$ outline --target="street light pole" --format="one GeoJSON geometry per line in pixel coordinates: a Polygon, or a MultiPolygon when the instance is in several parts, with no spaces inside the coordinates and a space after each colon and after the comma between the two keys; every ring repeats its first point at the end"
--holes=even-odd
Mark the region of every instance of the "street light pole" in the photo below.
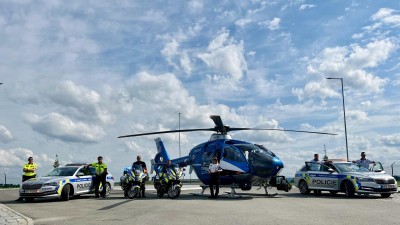
{"type": "MultiPolygon", "coordinates": [[[[180,132],[178,133],[179,135],[179,157],[181,157],[181,152],[180,139],[180,132]]],[[[180,130],[180,119],[181,113],[179,113],[179,126],[178,124],[179,128],[178,130],[180,130]]]]}
{"type": "Polygon", "coordinates": [[[345,136],[346,149],[347,161],[349,161],[348,146],[347,129],[346,121],[345,104],[344,95],[343,82],[343,78],[329,78],[331,77],[325,79],[333,79],[340,80],[341,82],[342,99],[343,109],[344,120],[345,136]]]}
{"type": "Polygon", "coordinates": [[[4,174],[4,178],[5,180],[4,187],[6,187],[7,183],[7,177],[5,172],[4,174]]]}

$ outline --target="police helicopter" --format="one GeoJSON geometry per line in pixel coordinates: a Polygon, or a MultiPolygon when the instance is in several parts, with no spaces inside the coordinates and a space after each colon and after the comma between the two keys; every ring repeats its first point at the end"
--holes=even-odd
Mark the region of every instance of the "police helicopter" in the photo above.
{"type": "Polygon", "coordinates": [[[252,143],[233,139],[228,133],[231,131],[256,130],[260,131],[267,130],[320,134],[331,135],[337,135],[330,133],[309,131],[266,128],[235,128],[224,125],[219,115],[211,115],[210,117],[215,123],[215,128],[193,129],[184,129],[144,133],[119,136],[118,138],[136,137],[139,136],[181,132],[208,131],[214,132],[210,137],[209,141],[199,144],[190,150],[189,155],[175,159],[171,159],[163,143],[160,138],[155,139],[157,147],[157,153],[152,161],[152,170],[159,172],[164,164],[170,159],[173,164],[177,164],[181,167],[190,166],[189,174],[194,170],[200,181],[204,184],[201,194],[203,193],[210,181],[210,177],[208,172],[208,168],[212,158],[217,157],[223,171],[220,177],[220,186],[231,186],[231,196],[236,194],[234,188],[239,188],[242,190],[249,190],[254,186],[259,186],[265,188],[265,194],[269,196],[268,188],[275,187],[279,190],[289,191],[291,186],[284,176],[278,176],[284,167],[283,162],[279,159],[277,155],[262,145],[252,143]]]}

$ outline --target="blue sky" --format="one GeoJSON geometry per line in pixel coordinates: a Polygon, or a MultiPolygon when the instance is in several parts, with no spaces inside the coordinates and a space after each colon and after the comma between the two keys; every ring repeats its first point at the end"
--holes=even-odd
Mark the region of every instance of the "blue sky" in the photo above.
{"type": "MultiPolygon", "coordinates": [[[[343,77],[344,83],[350,159],[358,158],[361,151],[366,151],[369,158],[389,164],[397,160],[400,146],[399,50],[400,4],[395,1],[201,1],[36,1],[0,1],[0,82],[4,83],[0,88],[0,170],[8,174],[9,181],[18,182],[22,173],[21,168],[27,157],[33,155],[40,167],[39,175],[49,170],[57,153],[62,163],[94,161],[98,155],[102,155],[113,173],[118,177],[124,166],[132,163],[139,153],[148,163],[156,152],[154,136],[123,139],[115,138],[121,135],[178,128],[178,113],[181,113],[181,128],[206,128],[215,126],[208,116],[214,114],[221,115],[224,122],[231,126],[297,129],[338,133],[336,137],[305,134],[273,132],[232,132],[233,138],[264,144],[277,154],[285,163],[284,175],[292,176],[305,160],[310,160],[315,152],[323,155],[324,144],[330,158],[346,158],[340,81],[324,79],[328,77],[343,77]]],[[[210,134],[201,132],[181,134],[182,153],[186,154],[197,144],[208,140],[210,134]]],[[[178,156],[178,134],[160,135],[171,155],[178,156]]]]}

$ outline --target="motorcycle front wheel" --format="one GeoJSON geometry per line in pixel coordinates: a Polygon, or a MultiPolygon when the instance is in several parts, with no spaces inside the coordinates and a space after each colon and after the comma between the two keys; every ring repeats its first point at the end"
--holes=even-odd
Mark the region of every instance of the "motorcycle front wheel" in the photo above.
{"type": "Polygon", "coordinates": [[[136,186],[132,186],[127,192],[128,197],[131,199],[132,199],[138,196],[139,192],[139,188],[136,186]]]}
{"type": "Polygon", "coordinates": [[[168,197],[172,199],[175,199],[176,198],[180,195],[181,189],[179,186],[174,188],[172,185],[168,190],[168,197]]]}

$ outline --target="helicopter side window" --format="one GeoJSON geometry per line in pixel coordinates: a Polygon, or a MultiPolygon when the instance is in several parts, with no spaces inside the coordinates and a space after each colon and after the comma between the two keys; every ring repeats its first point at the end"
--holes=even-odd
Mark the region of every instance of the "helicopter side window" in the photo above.
{"type": "Polygon", "coordinates": [[[202,156],[203,167],[204,166],[208,166],[210,164],[213,157],[213,156],[212,152],[204,152],[202,156]]]}
{"type": "Polygon", "coordinates": [[[215,153],[215,157],[217,157],[218,162],[220,162],[221,156],[221,152],[222,150],[221,149],[217,149],[215,153]]]}
{"type": "Polygon", "coordinates": [[[248,163],[246,161],[246,160],[241,153],[240,150],[237,149],[230,146],[226,147],[225,147],[223,156],[225,160],[226,159],[229,160],[236,162],[248,163]]]}

